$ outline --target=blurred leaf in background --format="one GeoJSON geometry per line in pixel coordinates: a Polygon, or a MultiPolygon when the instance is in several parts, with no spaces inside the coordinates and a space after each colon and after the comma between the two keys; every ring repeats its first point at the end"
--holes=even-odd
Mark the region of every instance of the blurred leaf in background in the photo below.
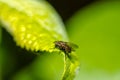
{"type": "Polygon", "coordinates": [[[2,33],[1,24],[0,26],[0,43],[1,45],[2,33]]]}
{"type": "Polygon", "coordinates": [[[61,77],[63,70],[63,56],[59,56],[61,55],[54,53],[56,54],[52,53],[53,54],[47,53],[41,53],[41,55],[37,57],[37,59],[31,64],[24,69],[20,71],[17,75],[16,74],[14,78],[13,76],[13,80],[60,80],[61,78],[61,77]]]}
{"type": "Polygon", "coordinates": [[[13,54],[14,54],[14,51],[13,50],[15,49],[13,45],[12,46],[11,37],[7,35],[4,31],[3,29],[2,31],[2,27],[1,30],[2,32],[0,33],[5,35],[2,35],[0,47],[0,71],[1,71],[0,75],[2,79],[1,80],[4,78],[2,77],[9,77],[11,74],[12,76],[12,74],[14,71],[15,66],[16,62],[16,61],[13,54]]]}
{"type": "Polygon", "coordinates": [[[75,43],[78,43],[80,48],[79,49],[77,53],[79,53],[80,60],[81,64],[80,72],[76,79],[74,80],[120,80],[120,2],[118,1],[113,1],[99,2],[99,1],[90,5],[89,5],[78,12],[67,22],[67,28],[70,39],[75,43]]]}

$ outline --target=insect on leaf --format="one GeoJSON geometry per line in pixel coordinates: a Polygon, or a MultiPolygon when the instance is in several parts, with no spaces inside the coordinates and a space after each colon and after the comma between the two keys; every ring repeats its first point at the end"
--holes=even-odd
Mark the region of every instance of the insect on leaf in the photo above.
{"type": "MultiPolygon", "coordinates": [[[[46,51],[51,52],[58,49],[55,49],[55,41],[63,41],[62,43],[66,42],[68,40],[64,26],[59,16],[53,8],[44,0],[6,0],[0,0],[0,23],[2,23],[2,25],[11,35],[15,41],[17,45],[28,50],[35,51],[46,51]]],[[[74,44],[70,45],[65,44],[61,46],[57,45],[59,48],[61,50],[65,52],[70,52],[69,57],[65,54],[64,60],[65,64],[63,75],[63,79],[61,80],[73,80],[73,79],[75,75],[76,68],[77,68],[79,64],[76,56],[75,53],[71,53],[71,46],[74,50],[73,45],[74,44]]]]}

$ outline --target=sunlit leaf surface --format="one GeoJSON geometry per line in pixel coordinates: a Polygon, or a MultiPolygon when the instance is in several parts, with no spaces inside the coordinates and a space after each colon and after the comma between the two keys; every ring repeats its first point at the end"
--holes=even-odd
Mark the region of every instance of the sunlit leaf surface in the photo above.
{"type": "Polygon", "coordinates": [[[62,22],[57,14],[54,10],[46,1],[42,0],[38,2],[37,0],[4,0],[0,0],[0,20],[6,29],[13,37],[17,44],[18,45],[22,47],[22,48],[26,48],[27,50],[38,51],[51,51],[55,50],[54,47],[54,43],[52,42],[59,40],[67,41],[67,37],[65,31],[64,26],[62,22]]]}

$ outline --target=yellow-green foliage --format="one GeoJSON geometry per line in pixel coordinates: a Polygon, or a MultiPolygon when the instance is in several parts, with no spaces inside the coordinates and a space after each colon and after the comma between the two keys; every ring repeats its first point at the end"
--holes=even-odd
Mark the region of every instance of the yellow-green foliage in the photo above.
{"type": "MultiPolygon", "coordinates": [[[[17,45],[28,50],[35,51],[46,51],[51,52],[56,51],[54,42],[57,41],[61,40],[62,41],[68,41],[68,39],[65,31],[64,26],[62,22],[57,14],[54,10],[46,1],[42,0],[39,1],[35,0],[0,0],[0,21],[5,29],[9,32],[14,39],[17,45]]],[[[76,53],[70,53],[69,56],[70,58],[64,54],[65,55],[64,64],[65,65],[63,75],[63,79],[61,80],[73,80],[75,76],[76,67],[77,69],[79,64],[79,63],[75,54],[76,53]]]]}
{"type": "Polygon", "coordinates": [[[59,17],[54,10],[46,1],[42,0],[38,2],[39,1],[31,0],[0,0],[0,21],[3,23],[4,27],[13,37],[18,46],[22,46],[20,47],[25,48],[28,50],[37,51],[51,51],[55,50],[54,48],[54,44],[53,42],[57,40],[61,40],[66,41],[67,39],[65,31],[64,26],[59,17]]]}

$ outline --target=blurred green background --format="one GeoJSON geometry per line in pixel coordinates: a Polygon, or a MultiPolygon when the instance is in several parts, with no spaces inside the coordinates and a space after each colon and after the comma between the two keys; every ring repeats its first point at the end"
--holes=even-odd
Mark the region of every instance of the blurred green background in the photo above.
{"type": "MultiPolygon", "coordinates": [[[[76,50],[80,60],[80,70],[75,79],[76,80],[120,80],[120,28],[120,1],[104,1],[84,0],[54,0],[48,0],[58,12],[66,25],[67,32],[70,39],[70,42],[76,43],[79,47],[80,48],[76,50]]],[[[27,51],[16,46],[15,42],[13,41],[11,36],[3,29],[2,30],[2,43],[0,42],[0,74],[1,80],[60,80],[63,70],[63,64],[64,66],[63,60],[63,56],[58,54],[54,53],[49,54],[49,53],[40,52],[40,55],[38,56],[29,51],[27,51]]],[[[1,33],[0,35],[0,40],[1,42],[1,33]]]]}
{"type": "Polygon", "coordinates": [[[87,6],[81,10],[78,11],[67,23],[67,28],[69,36],[71,40],[72,41],[78,44],[79,44],[80,49],[79,47],[78,53],[80,58],[81,66],[79,75],[78,75],[76,80],[120,80],[120,2],[112,2],[108,1],[110,2],[98,2],[92,3],[92,4],[87,6]]]}

